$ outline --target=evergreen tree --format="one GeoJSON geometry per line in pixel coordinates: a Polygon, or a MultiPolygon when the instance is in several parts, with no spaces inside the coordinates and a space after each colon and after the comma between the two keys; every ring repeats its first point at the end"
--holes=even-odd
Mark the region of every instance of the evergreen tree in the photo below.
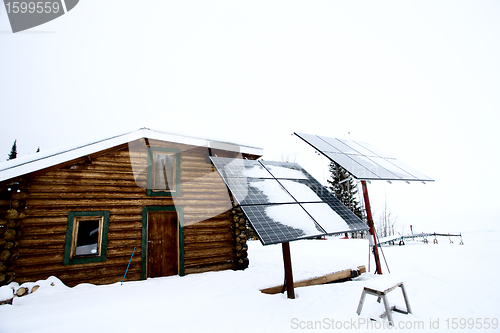
{"type": "Polygon", "coordinates": [[[329,186],[327,186],[330,191],[349,209],[356,215],[361,219],[363,219],[361,208],[356,196],[357,192],[357,188],[356,184],[354,180],[351,176],[346,170],[336,163],[332,161],[329,166],[329,170],[331,174],[331,179],[327,180],[329,186]]]}
{"type": "Polygon", "coordinates": [[[17,156],[17,139],[16,139],[11,149],[11,151],[9,155],[7,160],[11,160],[16,158],[17,156]]]}

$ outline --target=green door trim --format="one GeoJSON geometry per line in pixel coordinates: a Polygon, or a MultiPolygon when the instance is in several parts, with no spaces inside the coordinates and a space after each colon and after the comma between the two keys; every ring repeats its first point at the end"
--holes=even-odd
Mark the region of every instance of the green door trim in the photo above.
{"type": "Polygon", "coordinates": [[[179,276],[185,276],[184,261],[184,234],[183,230],[184,226],[183,207],[169,206],[154,206],[152,207],[143,207],[142,222],[142,252],[141,275],[141,280],[145,280],[147,277],[147,251],[148,231],[148,227],[147,223],[148,219],[148,212],[176,211],[178,213],[179,233],[179,276]]]}

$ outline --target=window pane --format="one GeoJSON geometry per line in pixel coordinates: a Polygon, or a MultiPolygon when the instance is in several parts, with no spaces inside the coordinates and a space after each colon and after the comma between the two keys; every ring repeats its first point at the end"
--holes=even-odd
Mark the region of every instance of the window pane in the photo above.
{"type": "Polygon", "coordinates": [[[156,190],[165,190],[175,191],[174,169],[175,171],[175,156],[172,154],[154,153],[154,166],[153,189],[156,190]]]}
{"type": "Polygon", "coordinates": [[[78,228],[75,255],[98,255],[98,248],[99,228],[100,220],[80,220],[78,224],[78,228]]]}

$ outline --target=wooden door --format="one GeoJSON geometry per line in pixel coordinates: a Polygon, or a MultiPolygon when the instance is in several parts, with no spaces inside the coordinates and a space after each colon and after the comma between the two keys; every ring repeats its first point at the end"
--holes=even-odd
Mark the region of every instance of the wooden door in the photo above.
{"type": "Polygon", "coordinates": [[[148,272],[147,277],[157,277],[174,275],[178,274],[179,259],[178,228],[178,216],[176,211],[159,211],[157,212],[148,212],[148,272]]]}

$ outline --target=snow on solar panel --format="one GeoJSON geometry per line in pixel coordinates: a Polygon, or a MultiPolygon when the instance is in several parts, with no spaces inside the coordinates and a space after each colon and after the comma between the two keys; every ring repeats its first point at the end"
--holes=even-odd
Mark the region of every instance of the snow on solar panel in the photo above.
{"type": "Polygon", "coordinates": [[[218,157],[214,158],[212,156],[212,161],[214,165],[217,169],[223,178],[248,178],[246,177],[255,178],[273,178],[272,176],[258,161],[241,159],[221,158],[218,157]]]}
{"type": "Polygon", "coordinates": [[[296,163],[286,162],[262,161],[262,165],[275,177],[273,178],[282,179],[308,179],[309,175],[302,167],[296,163]]]}

